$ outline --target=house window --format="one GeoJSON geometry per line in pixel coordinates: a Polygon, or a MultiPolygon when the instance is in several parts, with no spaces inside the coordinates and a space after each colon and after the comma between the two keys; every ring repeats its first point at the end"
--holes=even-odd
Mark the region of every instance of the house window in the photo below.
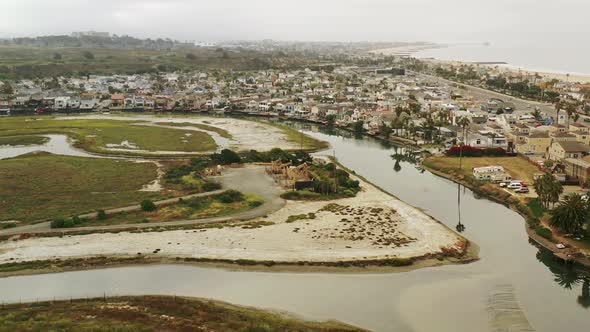
{"type": "Polygon", "coordinates": [[[573,158],[578,158],[578,154],[573,154],[573,158]]]}
{"type": "Polygon", "coordinates": [[[481,144],[481,140],[479,138],[476,142],[477,145],[480,145],[481,144]]]}

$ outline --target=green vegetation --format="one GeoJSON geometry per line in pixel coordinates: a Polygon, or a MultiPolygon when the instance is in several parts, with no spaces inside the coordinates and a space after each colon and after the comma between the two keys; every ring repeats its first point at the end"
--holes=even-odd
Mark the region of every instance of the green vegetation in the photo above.
{"type": "Polygon", "coordinates": [[[283,199],[300,200],[328,200],[347,197],[354,197],[361,190],[359,181],[350,178],[350,174],[346,171],[337,167],[334,163],[320,164],[314,163],[309,166],[309,173],[311,177],[311,181],[307,189],[288,191],[280,195],[283,199]]]}
{"type": "Polygon", "coordinates": [[[22,136],[14,136],[0,137],[0,146],[18,146],[37,145],[41,145],[49,141],[49,137],[39,136],[28,136],[24,135],[22,136]]]}
{"type": "Polygon", "coordinates": [[[281,194],[280,197],[287,200],[307,200],[311,201],[318,200],[322,200],[326,199],[324,195],[323,197],[320,193],[313,192],[306,190],[301,190],[297,191],[293,190],[291,191],[287,191],[281,194]]]}
{"type": "Polygon", "coordinates": [[[95,120],[62,120],[49,118],[13,117],[5,119],[0,122],[0,137],[19,135],[42,134],[65,134],[76,140],[73,146],[92,152],[110,154],[142,155],[142,151],[111,151],[107,149],[107,144],[118,148],[134,150],[127,146],[120,145],[126,140],[139,150],[153,151],[166,151],[199,152],[215,150],[216,145],[211,136],[203,132],[189,132],[178,129],[163,128],[138,125],[139,121],[95,120]]]}
{"type": "Polygon", "coordinates": [[[137,163],[119,160],[52,155],[44,153],[26,155],[11,159],[0,160],[0,216],[0,220],[12,220],[33,221],[43,219],[59,218],[102,208],[123,206],[132,204],[147,198],[160,198],[161,194],[137,191],[157,177],[156,165],[149,163],[137,163]]]}
{"type": "Polygon", "coordinates": [[[560,229],[561,231],[578,236],[582,233],[585,225],[588,224],[590,227],[590,207],[588,202],[584,201],[580,195],[576,193],[565,195],[565,198],[560,202],[558,206],[551,211],[550,224],[560,229]]]}
{"type": "Polygon", "coordinates": [[[184,71],[210,69],[208,70],[259,70],[271,68],[303,68],[308,61],[314,61],[307,56],[287,55],[276,52],[260,52],[246,49],[220,52],[210,48],[195,48],[188,50],[149,50],[141,49],[62,47],[57,48],[13,45],[0,45],[0,79],[29,79],[39,77],[74,76],[85,76],[91,74],[107,75],[114,74],[136,74],[162,72],[184,71]],[[193,55],[187,57],[188,52],[193,55]],[[55,56],[58,51],[59,56],[55,56]]]}
{"type": "Polygon", "coordinates": [[[563,188],[561,184],[553,175],[549,173],[545,173],[544,175],[534,180],[534,187],[537,194],[541,203],[546,209],[549,207],[549,202],[554,204],[560,200],[560,196],[563,192],[563,188]]]}
{"type": "Polygon", "coordinates": [[[232,164],[241,163],[241,157],[235,152],[231,150],[227,149],[223,149],[219,153],[215,153],[211,155],[211,160],[213,164],[220,165],[228,165],[232,164]]]}
{"type": "Polygon", "coordinates": [[[233,190],[228,190],[218,194],[187,199],[181,199],[176,203],[158,208],[150,211],[144,210],[130,212],[126,212],[108,215],[106,219],[101,219],[88,220],[79,226],[91,226],[161,222],[165,222],[179,220],[201,219],[228,215],[252,209],[262,204],[263,200],[256,196],[246,194],[233,190]]]}
{"type": "Polygon", "coordinates": [[[181,123],[171,122],[158,122],[157,125],[169,126],[178,127],[194,127],[199,128],[204,130],[218,133],[221,136],[228,139],[233,139],[233,136],[226,130],[221,128],[208,125],[204,124],[196,123],[185,122],[181,123]]]}
{"type": "Polygon", "coordinates": [[[187,190],[191,192],[206,192],[221,189],[221,185],[217,183],[205,180],[206,169],[211,166],[211,160],[207,157],[192,158],[190,164],[184,164],[172,166],[168,168],[164,176],[164,179],[169,186],[173,188],[176,187],[183,190],[187,190]]]}
{"type": "Polygon", "coordinates": [[[364,331],[361,329],[335,322],[310,322],[293,319],[280,314],[251,308],[241,307],[210,300],[160,296],[139,296],[131,297],[103,298],[23,304],[5,305],[0,310],[0,330],[5,331],[167,331],[240,331],[249,332],[298,331],[302,332],[321,331],[327,332],[364,331]]]}
{"type": "Polygon", "coordinates": [[[315,217],[317,216],[313,213],[306,213],[308,214],[293,215],[289,216],[286,221],[286,223],[291,223],[300,220],[309,220],[317,218],[315,217]]]}
{"type": "Polygon", "coordinates": [[[149,212],[155,211],[157,208],[157,206],[150,200],[144,200],[140,203],[141,209],[142,211],[149,212]]]}

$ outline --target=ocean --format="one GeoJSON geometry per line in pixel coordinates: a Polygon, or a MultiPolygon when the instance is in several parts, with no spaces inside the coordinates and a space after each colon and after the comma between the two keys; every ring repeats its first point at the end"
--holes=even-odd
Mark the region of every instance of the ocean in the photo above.
{"type": "Polygon", "coordinates": [[[559,73],[577,75],[590,75],[590,46],[586,43],[580,43],[580,45],[556,46],[552,45],[526,45],[526,43],[519,45],[510,45],[492,44],[487,46],[483,43],[476,44],[451,44],[446,47],[435,49],[430,49],[418,52],[412,55],[418,58],[434,58],[442,60],[469,62],[505,62],[508,66],[513,68],[533,71],[559,73]]]}

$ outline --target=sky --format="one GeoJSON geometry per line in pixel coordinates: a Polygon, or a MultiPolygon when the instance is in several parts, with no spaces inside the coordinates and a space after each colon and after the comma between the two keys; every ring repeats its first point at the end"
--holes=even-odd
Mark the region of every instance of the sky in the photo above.
{"type": "Polygon", "coordinates": [[[419,41],[442,42],[484,42],[511,44],[533,44],[547,42],[558,45],[574,45],[581,42],[587,42],[590,31],[590,0],[322,0],[32,0],[0,0],[0,37],[13,37],[60,34],[91,30],[143,37],[166,37],[186,41],[258,40],[263,39],[313,41],[419,41]]]}

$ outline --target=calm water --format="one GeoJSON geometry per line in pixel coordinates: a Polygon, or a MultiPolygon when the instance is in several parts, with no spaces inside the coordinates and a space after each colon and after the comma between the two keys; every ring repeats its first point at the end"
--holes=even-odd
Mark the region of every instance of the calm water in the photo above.
{"type": "Polygon", "coordinates": [[[49,138],[48,142],[42,145],[18,146],[0,146],[0,159],[12,158],[21,155],[33,152],[42,151],[62,155],[89,157],[96,157],[96,156],[74,148],[71,145],[66,135],[41,135],[49,138]]]}
{"type": "Polygon", "coordinates": [[[517,214],[502,206],[474,196],[471,191],[426,172],[422,173],[404,158],[392,158],[395,154],[402,155],[405,151],[368,139],[360,140],[315,132],[313,136],[331,142],[338,159],[345,165],[409,203],[421,208],[453,229],[458,222],[460,208],[462,224],[466,227],[464,235],[480,246],[482,259],[476,263],[422,269],[404,273],[364,274],[321,274],[248,272],[173,265],[144,266],[5,278],[0,280],[0,301],[11,301],[127,294],[172,294],[214,298],[238,304],[289,311],[310,319],[336,319],[379,331],[560,331],[587,331],[590,324],[590,294],[584,293],[588,286],[588,277],[558,264],[549,255],[530,244],[525,232],[523,219],[517,214]]]}
{"type": "Polygon", "coordinates": [[[544,45],[511,45],[493,44],[489,46],[484,46],[483,44],[459,45],[454,45],[444,48],[427,50],[416,53],[415,56],[419,58],[426,58],[430,57],[442,60],[451,60],[473,62],[506,62],[513,67],[544,72],[551,72],[590,75],[590,62],[587,55],[590,53],[590,46],[586,43],[580,43],[574,47],[569,46],[565,47],[558,47],[550,44],[544,45]]]}

